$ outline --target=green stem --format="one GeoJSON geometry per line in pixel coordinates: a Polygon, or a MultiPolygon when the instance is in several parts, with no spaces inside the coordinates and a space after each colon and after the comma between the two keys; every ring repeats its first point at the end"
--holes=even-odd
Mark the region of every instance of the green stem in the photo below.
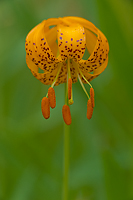
{"type": "MultiPolygon", "coordinates": [[[[69,169],[69,134],[70,126],[69,126],[64,123],[64,167],[63,182],[63,200],[68,200],[68,185],[69,169]]],[[[68,104],[67,89],[67,82],[65,85],[65,102],[66,106],[68,104]]]]}
{"type": "Polygon", "coordinates": [[[68,200],[68,183],[69,167],[69,126],[64,123],[64,173],[63,188],[63,200],[68,200]]]}

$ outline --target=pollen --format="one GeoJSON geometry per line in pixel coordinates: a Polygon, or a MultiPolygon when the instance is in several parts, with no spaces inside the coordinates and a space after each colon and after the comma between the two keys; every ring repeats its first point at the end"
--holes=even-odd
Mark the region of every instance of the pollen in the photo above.
{"type": "Polygon", "coordinates": [[[70,77],[68,80],[68,99],[70,100],[71,99],[72,91],[72,79],[70,77]]]}
{"type": "Polygon", "coordinates": [[[70,109],[68,105],[63,105],[62,112],[63,117],[64,121],[67,125],[70,125],[71,123],[71,116],[70,109]]]}
{"type": "Polygon", "coordinates": [[[49,103],[51,108],[55,108],[56,104],[56,98],[54,89],[51,87],[48,89],[48,95],[49,103]]]}
{"type": "Polygon", "coordinates": [[[94,104],[95,106],[94,101],[94,89],[92,88],[90,88],[90,96],[92,108],[94,108],[94,104]]]}
{"type": "Polygon", "coordinates": [[[41,107],[42,113],[45,119],[48,119],[50,116],[50,108],[49,99],[47,97],[43,97],[41,104],[41,107]]]}
{"type": "Polygon", "coordinates": [[[87,118],[90,119],[92,118],[93,111],[92,102],[91,104],[91,99],[89,99],[87,103],[87,118]]]}

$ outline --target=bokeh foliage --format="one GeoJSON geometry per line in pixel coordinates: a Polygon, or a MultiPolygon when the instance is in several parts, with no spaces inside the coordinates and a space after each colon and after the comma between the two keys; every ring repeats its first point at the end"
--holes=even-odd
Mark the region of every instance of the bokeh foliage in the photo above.
{"type": "Polygon", "coordinates": [[[86,117],[86,109],[87,99],[79,83],[74,84],[73,88],[74,94],[74,103],[71,107],[72,121],[70,139],[70,153],[69,200],[133,200],[133,116],[132,114],[133,108],[132,104],[133,100],[133,83],[132,79],[133,69],[132,59],[133,55],[133,0],[70,0],[66,1],[56,0],[1,0],[0,3],[0,102],[0,200],[40,200],[44,199],[49,200],[61,200],[62,195],[63,167],[63,123],[61,110],[64,103],[64,84],[55,88],[57,100],[57,107],[52,112],[49,120],[44,120],[41,113],[40,105],[42,97],[46,94],[48,87],[42,84],[33,77],[26,65],[24,43],[27,33],[36,25],[44,19],[52,17],[75,16],[83,17],[94,23],[107,37],[110,45],[109,62],[107,69],[96,79],[92,81],[95,91],[95,108],[92,120],[88,121],[86,117]]]}

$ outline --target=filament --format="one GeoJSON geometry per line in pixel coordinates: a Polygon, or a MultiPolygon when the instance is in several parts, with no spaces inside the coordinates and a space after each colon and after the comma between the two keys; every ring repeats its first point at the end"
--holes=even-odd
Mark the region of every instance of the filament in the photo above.
{"type": "Polygon", "coordinates": [[[78,68],[79,72],[83,78],[86,82],[87,83],[90,85],[91,88],[92,86],[89,81],[85,78],[83,74],[79,68],[78,66],[78,68]]]}
{"type": "Polygon", "coordinates": [[[83,89],[89,100],[89,98],[90,98],[85,88],[79,75],[78,73],[78,78],[83,89]]]}
{"type": "MultiPolygon", "coordinates": [[[[54,79],[52,84],[51,85],[52,89],[53,88],[59,75],[61,68],[61,63],[59,63],[59,68],[56,76],[55,79],[54,79]]],[[[48,93],[47,92],[46,97],[48,97],[48,93]]]]}

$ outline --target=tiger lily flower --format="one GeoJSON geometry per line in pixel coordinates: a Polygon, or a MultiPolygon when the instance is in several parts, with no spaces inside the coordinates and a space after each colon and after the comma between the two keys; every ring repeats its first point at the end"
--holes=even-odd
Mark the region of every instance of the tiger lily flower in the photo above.
{"type": "Polygon", "coordinates": [[[87,118],[91,119],[93,111],[94,105],[94,90],[90,82],[91,81],[104,71],[108,63],[108,59],[109,45],[107,40],[103,33],[93,24],[91,22],[79,17],[65,17],[61,18],[51,18],[43,21],[35,27],[30,31],[26,38],[25,44],[26,54],[26,62],[34,77],[41,81],[44,85],[50,85],[48,92],[41,102],[42,113],[45,119],[48,119],[50,116],[50,107],[55,109],[56,103],[55,91],[53,87],[58,85],[62,83],[66,83],[66,97],[65,104],[62,109],[63,118],[65,123],[70,126],[71,122],[71,118],[70,109],[69,105],[73,105],[72,83],[79,81],[88,98],[87,105],[87,118]],[[90,90],[89,95],[85,88],[83,84],[87,84],[90,86],[90,90]],[[88,58],[85,60],[83,56],[88,52],[88,58]]]}

